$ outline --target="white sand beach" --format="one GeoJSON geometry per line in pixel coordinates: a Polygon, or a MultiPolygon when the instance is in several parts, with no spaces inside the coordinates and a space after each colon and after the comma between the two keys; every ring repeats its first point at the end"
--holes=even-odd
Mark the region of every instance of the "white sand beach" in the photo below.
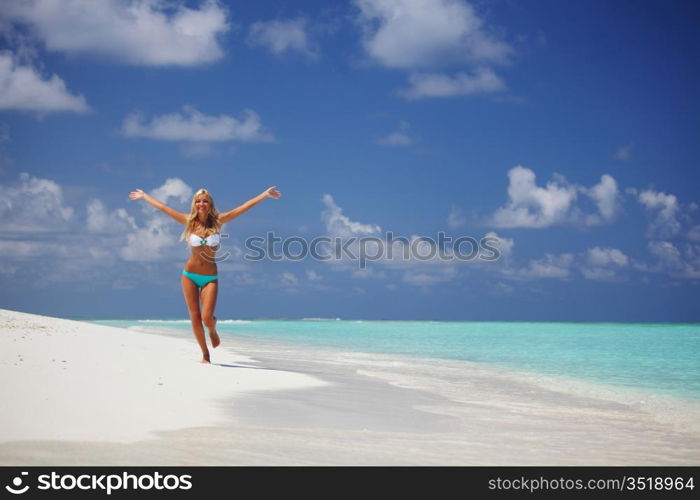
{"type": "Polygon", "coordinates": [[[700,461],[700,408],[692,402],[670,398],[623,398],[521,374],[501,372],[474,364],[332,350],[238,339],[222,338],[224,344],[212,352],[213,365],[198,364],[198,350],[193,338],[172,332],[157,334],[0,310],[0,365],[2,409],[0,413],[0,465],[697,465],[700,461]]]}

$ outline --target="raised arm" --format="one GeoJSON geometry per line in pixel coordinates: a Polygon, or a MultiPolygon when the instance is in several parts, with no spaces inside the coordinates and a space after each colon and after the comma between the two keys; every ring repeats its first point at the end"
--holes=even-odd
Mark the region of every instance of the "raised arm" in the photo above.
{"type": "Polygon", "coordinates": [[[142,190],[141,189],[137,189],[129,194],[129,198],[133,200],[143,199],[156,209],[159,209],[179,223],[186,224],[187,220],[187,215],[173,209],[160,201],[153,198],[142,190]]]}
{"type": "Polygon", "coordinates": [[[267,198],[279,199],[282,193],[273,186],[272,186],[259,195],[249,200],[243,204],[227,212],[220,213],[219,220],[222,224],[230,221],[242,214],[254,206],[258,204],[267,198]]]}

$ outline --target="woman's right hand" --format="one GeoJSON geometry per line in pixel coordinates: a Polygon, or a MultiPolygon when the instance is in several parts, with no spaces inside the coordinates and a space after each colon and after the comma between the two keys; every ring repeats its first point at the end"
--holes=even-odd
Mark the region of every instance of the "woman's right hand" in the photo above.
{"type": "Polygon", "coordinates": [[[278,199],[282,196],[280,191],[276,189],[276,186],[273,186],[269,188],[263,193],[266,197],[270,197],[274,199],[278,199]]]}
{"type": "Polygon", "coordinates": [[[144,191],[140,189],[135,189],[137,190],[133,191],[129,194],[129,198],[132,200],[144,199],[145,195],[144,191]]]}

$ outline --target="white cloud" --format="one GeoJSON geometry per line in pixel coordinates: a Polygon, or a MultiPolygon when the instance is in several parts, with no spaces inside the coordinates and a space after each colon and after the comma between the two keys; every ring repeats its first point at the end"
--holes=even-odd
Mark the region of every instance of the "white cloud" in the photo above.
{"type": "MultiPolygon", "coordinates": [[[[168,260],[178,255],[177,247],[182,227],[161,212],[154,209],[144,202],[142,202],[146,219],[145,224],[134,229],[129,228],[126,234],[126,245],[119,250],[119,256],[126,261],[139,262],[148,262],[168,260]]],[[[171,206],[170,199],[173,199],[182,204],[190,203],[193,192],[193,189],[179,178],[168,178],[162,185],[150,191],[151,196],[171,206]]]]}
{"type": "Polygon", "coordinates": [[[630,259],[620,249],[595,247],[588,250],[586,254],[585,261],[581,266],[581,272],[587,279],[600,280],[612,280],[618,278],[617,271],[628,266],[630,259]]]}
{"type": "Polygon", "coordinates": [[[513,295],[516,291],[515,287],[509,284],[502,282],[497,282],[494,287],[494,291],[496,294],[509,295],[513,295]]]}
{"type": "Polygon", "coordinates": [[[158,215],[146,220],[145,226],[139,228],[126,234],[127,243],[119,252],[119,256],[126,261],[143,262],[150,262],[164,260],[172,256],[172,253],[166,250],[172,249],[174,244],[178,241],[179,232],[174,230],[173,224],[162,216],[158,215]]]}
{"type": "Polygon", "coordinates": [[[457,275],[457,271],[452,267],[444,267],[446,268],[436,269],[429,272],[414,270],[409,270],[404,273],[403,277],[403,281],[409,284],[424,286],[452,281],[457,275]]]}
{"type": "Polygon", "coordinates": [[[243,119],[237,119],[229,115],[210,116],[202,113],[190,106],[183,106],[183,113],[173,113],[153,117],[149,123],[145,123],[143,115],[136,113],[132,113],[126,117],[122,127],[122,133],[127,137],[144,137],[158,140],[188,142],[224,142],[228,141],[251,142],[267,142],[275,140],[273,135],[263,129],[259,115],[250,109],[245,109],[243,119]]]}
{"type": "Polygon", "coordinates": [[[505,206],[498,209],[490,218],[488,222],[497,227],[513,228],[517,227],[534,228],[542,228],[560,224],[577,224],[589,226],[612,221],[618,212],[619,192],[615,180],[607,174],[602,176],[599,184],[588,188],[569,183],[561,176],[557,176],[544,187],[537,186],[534,171],[517,165],[508,172],[509,182],[508,192],[509,200],[505,206]],[[584,214],[575,204],[579,193],[586,195],[591,199],[598,209],[596,214],[584,214]]]}
{"type": "Polygon", "coordinates": [[[523,277],[532,278],[567,278],[571,277],[571,273],[575,258],[574,254],[567,253],[556,255],[547,253],[542,259],[535,260],[531,260],[527,268],[520,270],[518,274],[523,277]]]}
{"type": "MultiPolygon", "coordinates": [[[[342,209],[337,206],[330,195],[325,195],[323,200],[326,207],[322,216],[329,236],[338,236],[344,239],[363,236],[378,237],[384,244],[384,251],[378,259],[367,261],[368,268],[358,270],[358,261],[352,260],[347,256],[340,261],[327,261],[338,265],[337,270],[349,270],[353,278],[389,279],[398,275],[403,283],[421,286],[430,286],[457,280],[462,276],[460,270],[488,270],[507,279],[518,282],[543,279],[570,280],[576,277],[599,281],[619,282],[628,279],[632,271],[653,272],[663,272],[672,277],[687,278],[700,278],[700,245],[687,244],[680,248],[669,242],[652,242],[648,248],[657,261],[653,266],[634,261],[620,249],[601,246],[595,246],[581,252],[556,253],[546,252],[543,257],[529,260],[525,266],[513,265],[514,240],[489,231],[484,237],[498,239],[497,243],[490,244],[499,248],[500,256],[498,262],[486,262],[478,258],[465,262],[456,259],[454,249],[447,243],[441,252],[436,242],[414,235],[407,237],[393,236],[391,259],[388,254],[387,240],[379,234],[381,228],[377,225],[356,222],[344,215],[342,209]]],[[[359,246],[356,242],[348,247],[351,253],[359,255],[359,246]]],[[[576,216],[576,211],[571,209],[572,220],[585,221],[586,217],[576,216]]],[[[376,257],[375,249],[368,245],[366,255],[376,257]]],[[[461,246],[460,252],[463,257],[470,252],[470,247],[461,246]]],[[[598,216],[602,218],[614,212],[601,209],[598,216]]],[[[492,258],[492,252],[481,249],[480,254],[492,258]]],[[[603,177],[597,186],[611,186],[603,177]]],[[[513,291],[510,285],[506,284],[497,288],[513,291]]],[[[585,193],[593,189],[576,187],[578,191],[585,193]]],[[[307,273],[308,280],[313,282],[313,276],[307,273]]],[[[558,183],[566,183],[562,178],[557,178],[558,183]]],[[[320,252],[327,254],[332,252],[327,249],[320,252]]],[[[598,199],[609,199],[603,195],[598,199]]]]}
{"type": "Polygon", "coordinates": [[[504,91],[507,85],[488,65],[506,63],[514,51],[509,44],[499,39],[477,14],[472,5],[465,0],[354,0],[359,10],[357,21],[363,32],[362,42],[366,53],[372,60],[385,67],[413,71],[409,76],[409,87],[397,90],[397,95],[409,100],[428,98],[461,96],[504,91]],[[453,75],[425,71],[449,67],[456,68],[470,66],[471,72],[462,70],[453,75]]]}
{"type": "Polygon", "coordinates": [[[82,95],[73,95],[67,89],[63,80],[55,74],[48,77],[43,76],[32,66],[18,64],[11,53],[3,51],[0,55],[0,109],[30,111],[42,113],[61,112],[70,112],[83,113],[88,111],[89,107],[82,95]]]}
{"type": "Polygon", "coordinates": [[[93,234],[86,235],[86,224],[82,217],[77,217],[75,208],[70,206],[70,202],[81,197],[65,196],[64,187],[52,180],[35,177],[23,172],[16,182],[0,186],[0,220],[5,221],[0,223],[0,253],[6,272],[22,272],[25,281],[23,287],[42,288],[57,282],[78,282],[96,278],[97,267],[105,264],[99,261],[104,255],[102,238],[93,234]]]}
{"type": "Polygon", "coordinates": [[[285,285],[293,285],[291,286],[297,285],[299,281],[297,277],[297,276],[290,272],[283,272],[282,275],[282,284],[285,285]]]}
{"type": "Polygon", "coordinates": [[[327,208],[322,212],[321,217],[325,224],[327,233],[331,236],[344,237],[363,235],[371,235],[381,232],[381,227],[373,224],[364,224],[350,220],[347,216],[343,215],[342,210],[335,202],[330,194],[323,194],[322,201],[327,208]]]}
{"type": "Polygon", "coordinates": [[[43,41],[48,50],[70,54],[86,54],[106,57],[129,64],[161,66],[166,65],[193,66],[219,60],[224,54],[219,38],[230,29],[225,8],[217,0],[208,0],[191,9],[182,2],[167,2],[159,0],[102,0],[98,1],[80,0],[4,0],[0,19],[29,26],[31,33],[43,41]]]}
{"type": "Polygon", "coordinates": [[[169,199],[170,198],[174,198],[180,203],[190,203],[194,192],[191,187],[179,178],[167,178],[164,184],[154,189],[151,193],[153,197],[167,204],[169,199]]]}
{"type": "Polygon", "coordinates": [[[680,251],[671,243],[667,241],[649,241],[648,247],[651,254],[657,257],[664,266],[671,269],[678,269],[682,268],[682,261],[680,251]]]}
{"type": "MultiPolygon", "coordinates": [[[[145,272],[150,273],[156,270],[152,263],[161,263],[166,266],[186,258],[186,245],[178,243],[181,227],[162,213],[151,208],[141,217],[132,217],[123,206],[110,211],[100,199],[92,198],[86,202],[79,192],[67,196],[65,188],[53,180],[38,178],[23,172],[17,182],[0,185],[0,222],[0,239],[0,253],[3,265],[0,274],[23,272],[26,287],[39,288],[51,286],[57,283],[71,283],[77,286],[90,286],[91,281],[98,279],[107,283],[125,280],[133,285],[143,279],[145,272]]],[[[170,179],[154,190],[163,200],[183,200],[187,198],[180,179],[170,179]]],[[[142,203],[124,201],[137,209],[142,203]]],[[[160,280],[159,274],[150,274],[151,279],[160,280]]]]}
{"type": "Polygon", "coordinates": [[[617,249],[611,248],[603,248],[595,246],[597,247],[592,248],[587,251],[587,260],[590,265],[596,267],[602,267],[610,265],[623,266],[621,267],[627,266],[629,259],[624,253],[617,249]]]}
{"type": "Polygon", "coordinates": [[[399,131],[396,131],[391,133],[387,136],[376,141],[378,144],[388,146],[408,146],[412,144],[411,138],[403,132],[399,131]]]}
{"type": "Polygon", "coordinates": [[[492,34],[470,4],[461,0],[356,0],[355,4],[359,9],[358,21],[363,30],[363,46],[370,57],[385,67],[409,69],[436,66],[452,63],[477,62],[505,62],[512,51],[511,47],[492,34]]]}
{"type": "Polygon", "coordinates": [[[546,254],[542,258],[530,260],[527,266],[523,267],[512,266],[508,261],[506,266],[498,270],[503,277],[517,281],[546,278],[563,279],[573,279],[577,273],[589,280],[619,282],[628,279],[631,271],[639,271],[645,273],[663,273],[673,278],[690,279],[700,279],[700,245],[688,243],[679,246],[667,241],[655,240],[648,243],[648,251],[656,260],[650,264],[632,259],[620,249],[596,246],[580,253],[546,254]]]}
{"type": "Polygon", "coordinates": [[[613,158],[618,160],[625,161],[629,161],[632,157],[633,145],[629,144],[631,145],[621,146],[614,152],[613,158]]]}
{"type": "Polygon", "coordinates": [[[287,52],[297,52],[302,54],[307,57],[312,59],[317,57],[317,51],[312,48],[306,30],[307,20],[303,18],[298,19],[278,20],[254,23],[251,27],[247,41],[249,45],[265,47],[277,56],[287,52]]]}
{"type": "Polygon", "coordinates": [[[102,232],[122,234],[138,228],[133,217],[129,216],[125,209],[121,208],[108,212],[104,204],[98,199],[91,199],[88,203],[86,209],[86,218],[88,231],[98,233],[102,232]]]}
{"type": "Polygon", "coordinates": [[[651,238],[658,238],[662,239],[674,237],[679,233],[681,226],[679,219],[678,221],[679,205],[676,196],[648,189],[639,193],[638,200],[654,218],[651,222],[646,235],[651,238]]]}
{"type": "MultiPolygon", "coordinates": [[[[91,252],[93,256],[116,258],[131,262],[154,262],[171,260],[181,255],[178,246],[179,239],[182,228],[170,218],[143,201],[131,203],[142,208],[143,216],[139,220],[129,215],[124,207],[109,211],[100,199],[91,199],[86,206],[86,220],[88,230],[95,235],[91,252]]],[[[171,207],[175,204],[185,205],[186,212],[194,190],[179,178],[168,178],[163,184],[150,191],[150,195],[171,207]]]]}
{"type": "Polygon", "coordinates": [[[587,216],[586,225],[595,225],[604,222],[608,222],[613,220],[619,212],[619,190],[616,181],[609,174],[604,174],[601,178],[600,183],[585,191],[597,206],[599,213],[587,216]]]}
{"type": "Polygon", "coordinates": [[[655,240],[648,243],[648,247],[649,251],[657,260],[656,264],[651,266],[644,264],[637,264],[637,268],[642,271],[651,272],[660,272],[665,273],[674,278],[689,279],[696,279],[700,278],[700,245],[687,243],[679,247],[668,241],[663,241],[655,240]]]}
{"type": "Polygon", "coordinates": [[[493,239],[494,238],[497,240],[495,245],[498,249],[502,259],[508,259],[512,255],[515,244],[513,239],[500,236],[494,232],[489,232],[485,234],[485,238],[493,239]]]}
{"type": "Polygon", "coordinates": [[[26,173],[21,173],[17,183],[8,185],[0,185],[0,228],[7,233],[23,233],[41,231],[58,231],[65,227],[74,217],[74,209],[65,203],[63,189],[60,185],[51,180],[34,177],[26,173]]]}
{"type": "Polygon", "coordinates": [[[527,266],[523,267],[512,266],[508,259],[510,250],[504,250],[501,244],[502,251],[506,259],[506,266],[498,271],[505,277],[514,280],[547,279],[573,279],[579,272],[585,279],[603,281],[620,281],[626,278],[623,272],[630,268],[631,259],[619,249],[597,246],[589,249],[584,252],[555,254],[547,253],[540,259],[533,259],[529,261],[527,266]]]}
{"type": "Polygon", "coordinates": [[[566,185],[561,185],[555,181],[548,183],[545,189],[536,185],[534,171],[517,165],[508,172],[509,181],[508,194],[510,199],[507,205],[498,209],[491,219],[492,224],[498,227],[523,227],[538,228],[547,227],[565,221],[577,196],[577,190],[574,186],[566,185]]]}
{"type": "Polygon", "coordinates": [[[307,279],[310,281],[316,282],[321,281],[323,280],[323,276],[319,275],[319,274],[312,270],[308,270],[306,271],[307,279]]]}
{"type": "Polygon", "coordinates": [[[412,73],[409,77],[410,87],[398,90],[398,95],[409,100],[414,100],[433,97],[449,97],[469,95],[481,93],[489,93],[502,91],[506,89],[506,84],[490,68],[480,67],[475,70],[473,74],[462,72],[457,73],[454,77],[438,73],[412,73]]]}
{"type": "Polygon", "coordinates": [[[383,271],[378,271],[373,268],[366,268],[364,269],[360,269],[353,271],[352,276],[353,278],[364,279],[385,279],[387,274],[383,271]]]}
{"type": "Polygon", "coordinates": [[[0,174],[10,169],[13,163],[12,159],[6,150],[6,146],[12,141],[9,126],[4,123],[0,123],[0,174]]]}
{"type": "Polygon", "coordinates": [[[683,253],[684,264],[682,272],[680,276],[687,279],[700,279],[700,245],[692,244],[686,244],[683,253]]]}
{"type": "Polygon", "coordinates": [[[591,280],[604,281],[613,281],[618,278],[615,269],[609,268],[582,268],[581,271],[584,277],[591,280]]]}
{"type": "Polygon", "coordinates": [[[19,241],[12,239],[5,239],[12,234],[4,234],[0,240],[0,254],[5,262],[10,268],[15,267],[19,263],[23,264],[27,261],[35,260],[40,257],[64,257],[68,256],[66,244],[54,242],[51,244],[38,240],[31,240],[19,241]],[[13,265],[6,262],[12,260],[13,265]]]}
{"type": "Polygon", "coordinates": [[[460,265],[474,266],[483,268],[492,264],[496,253],[500,253],[500,258],[504,260],[511,254],[514,243],[512,239],[499,237],[495,232],[488,233],[484,236],[490,238],[489,245],[493,250],[487,249],[479,244],[477,239],[459,241],[459,247],[455,249],[455,238],[443,240],[415,235],[408,237],[396,235],[391,232],[382,235],[380,225],[358,223],[344,215],[331,196],[327,194],[323,199],[326,208],[321,215],[326,224],[326,232],[329,237],[340,239],[317,250],[322,254],[334,256],[327,263],[336,266],[336,270],[351,270],[353,278],[364,278],[385,279],[394,275],[383,271],[394,271],[403,273],[402,281],[413,284],[426,285],[457,279],[460,265]],[[335,258],[341,247],[343,252],[335,258]],[[362,262],[366,267],[361,269],[362,262]]]}
{"type": "MultiPolygon", "coordinates": [[[[134,217],[130,216],[124,208],[109,211],[100,199],[91,199],[86,206],[86,219],[88,231],[97,235],[93,240],[92,256],[99,255],[104,259],[108,256],[132,262],[151,262],[168,260],[175,257],[177,244],[182,228],[173,223],[171,219],[144,202],[139,202],[145,218],[143,225],[139,225],[134,217]]],[[[178,178],[168,178],[163,184],[150,192],[151,196],[166,204],[172,205],[172,201],[182,204],[190,203],[193,192],[192,188],[178,178]]]]}
{"type": "Polygon", "coordinates": [[[690,241],[700,242],[700,225],[694,225],[688,230],[687,237],[690,241]]]}
{"type": "Polygon", "coordinates": [[[466,223],[466,219],[462,212],[460,208],[453,204],[447,218],[447,225],[449,229],[456,229],[465,225],[466,223]]]}
{"type": "MultiPolygon", "coordinates": [[[[373,224],[365,224],[352,220],[344,214],[342,208],[337,205],[330,194],[323,194],[322,201],[325,206],[321,213],[321,219],[324,223],[327,237],[331,238],[331,243],[323,242],[318,245],[316,250],[322,255],[333,256],[324,262],[340,270],[358,269],[361,265],[359,259],[361,250],[360,243],[357,238],[371,236],[378,239],[381,230],[380,226],[373,224]]],[[[364,255],[378,255],[377,242],[370,241],[363,247],[368,252],[364,255]]],[[[373,266],[372,261],[368,265],[373,266]]]]}
{"type": "Polygon", "coordinates": [[[412,139],[408,136],[406,132],[410,126],[407,122],[403,121],[399,123],[399,129],[391,133],[385,137],[381,138],[376,141],[377,144],[388,146],[408,146],[412,144],[412,139]]]}

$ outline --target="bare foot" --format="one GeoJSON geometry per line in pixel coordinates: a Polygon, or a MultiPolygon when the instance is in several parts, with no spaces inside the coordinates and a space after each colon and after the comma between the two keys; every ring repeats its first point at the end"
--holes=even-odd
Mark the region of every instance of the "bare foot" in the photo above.
{"type": "Polygon", "coordinates": [[[202,361],[201,359],[200,363],[205,364],[210,364],[210,357],[208,353],[207,354],[203,356],[202,361]]]}
{"type": "Polygon", "coordinates": [[[216,324],[217,320],[215,316],[213,317],[214,325],[214,329],[210,332],[210,336],[213,348],[216,348],[219,344],[220,346],[220,339],[216,331],[216,324]]]}

